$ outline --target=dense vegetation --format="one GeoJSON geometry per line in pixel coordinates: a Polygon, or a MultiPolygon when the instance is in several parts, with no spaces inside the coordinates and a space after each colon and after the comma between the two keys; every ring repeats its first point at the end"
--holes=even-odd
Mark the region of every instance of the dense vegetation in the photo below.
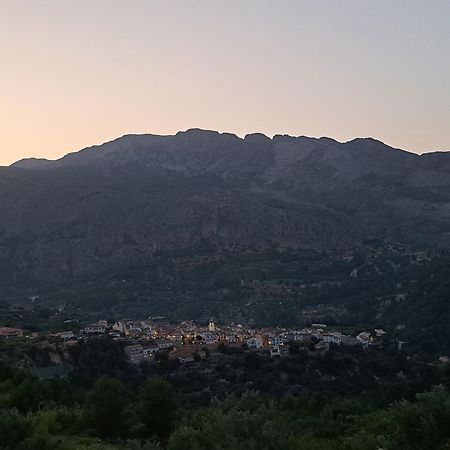
{"type": "MultiPolygon", "coordinates": [[[[82,320],[136,318],[162,315],[168,320],[180,321],[190,319],[207,322],[213,316],[217,322],[240,322],[253,326],[285,326],[294,327],[316,322],[344,325],[360,325],[403,329],[400,338],[424,354],[446,354],[450,352],[450,338],[447,324],[450,319],[450,291],[449,256],[445,252],[417,255],[404,248],[370,240],[365,249],[346,260],[327,253],[276,248],[268,249],[250,249],[244,254],[236,255],[231,251],[222,253],[220,261],[215,261],[206,244],[196,249],[195,253],[202,257],[195,261],[182,251],[162,255],[152,264],[71,284],[26,286],[17,291],[12,284],[0,282],[0,324],[20,327],[32,331],[62,329],[64,319],[70,317],[82,320]],[[30,294],[39,295],[33,306],[28,298],[30,294]],[[14,310],[16,304],[25,305],[28,309],[14,310]]],[[[67,327],[75,327],[73,321],[67,327]]]]}
{"type": "MultiPolygon", "coordinates": [[[[56,305],[64,307],[69,314],[94,313],[103,318],[142,317],[149,315],[161,315],[174,320],[208,320],[212,315],[219,322],[234,320],[252,321],[256,324],[271,325],[293,325],[306,322],[304,310],[320,304],[333,305],[338,309],[322,318],[329,321],[366,323],[384,316],[386,304],[393,301],[397,295],[406,293],[414,289],[414,284],[430,266],[448,266],[448,261],[443,253],[418,259],[414,251],[404,246],[369,240],[347,258],[341,253],[282,248],[276,245],[266,248],[253,246],[222,249],[219,256],[208,243],[201,243],[192,248],[176,251],[155,252],[154,259],[142,265],[135,265],[127,270],[113,271],[94,277],[86,277],[73,282],[47,283],[28,280],[0,279],[0,297],[10,304],[29,303],[30,294],[40,298],[34,303],[39,306],[56,305]]],[[[313,320],[321,318],[319,313],[313,320]]]]}
{"type": "MultiPolygon", "coordinates": [[[[73,312],[92,301],[102,315],[114,298],[111,314],[120,314],[124,307],[137,314],[149,313],[147,301],[156,308],[152,312],[163,313],[168,296],[173,302],[172,318],[210,314],[237,314],[260,323],[280,324],[298,321],[302,309],[328,303],[346,311],[340,320],[346,327],[361,323],[379,324],[389,329],[389,339],[378,347],[366,350],[332,347],[328,353],[310,352],[307,346],[291,345],[289,355],[278,360],[240,349],[223,348],[203,361],[184,366],[160,354],[158,364],[132,367],[125,360],[122,346],[109,339],[91,339],[69,349],[73,367],[68,378],[43,379],[11,366],[18,359],[46,366],[48,354],[26,339],[0,342],[0,358],[11,364],[0,364],[0,448],[25,450],[140,449],[199,450],[203,449],[314,450],[425,450],[450,448],[450,369],[435,364],[439,355],[448,355],[450,348],[449,322],[450,264],[446,254],[416,262],[411,255],[381,253],[376,256],[356,255],[351,262],[338,261],[326,255],[307,254],[272,249],[260,254],[257,262],[253,253],[241,257],[240,273],[230,272],[226,264],[216,265],[210,261],[189,271],[179,271],[175,266],[181,255],[162,261],[157,278],[152,268],[118,275],[116,280],[109,280],[101,298],[96,293],[101,279],[85,284],[81,295],[65,286],[59,294],[41,290],[54,304],[57,298],[74,299],[73,312]],[[358,277],[348,277],[354,266],[361,268],[358,277]],[[407,343],[400,352],[396,340],[403,340],[407,343]],[[253,268],[248,273],[243,269],[251,263],[253,268]]],[[[62,329],[67,313],[54,315],[54,309],[40,306],[31,310],[15,310],[5,303],[0,308],[3,325],[18,325],[33,331],[62,329]]]]}
{"type": "Polygon", "coordinates": [[[162,356],[159,364],[135,367],[124,364],[122,353],[112,341],[101,339],[86,342],[74,351],[75,368],[68,378],[40,379],[28,372],[0,363],[0,448],[25,450],[144,449],[194,450],[198,449],[255,450],[308,449],[312,450],[445,449],[450,443],[450,367],[415,363],[399,352],[372,349],[349,354],[337,348],[323,354],[312,354],[292,344],[289,356],[279,359],[268,358],[254,353],[223,348],[220,354],[204,361],[181,367],[162,356]]]}

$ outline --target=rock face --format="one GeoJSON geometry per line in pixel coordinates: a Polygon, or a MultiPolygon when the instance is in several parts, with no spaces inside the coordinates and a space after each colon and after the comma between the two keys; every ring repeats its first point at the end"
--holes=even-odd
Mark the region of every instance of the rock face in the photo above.
{"type": "Polygon", "coordinates": [[[374,139],[357,139],[343,144],[328,138],[317,139],[276,135],[273,139],[260,134],[247,135],[244,140],[234,135],[194,129],[171,136],[131,135],[68,155],[57,161],[23,160],[10,167],[0,168],[0,263],[9,270],[41,279],[66,279],[147,262],[157,252],[175,249],[188,249],[205,243],[220,253],[221,249],[276,246],[322,250],[354,248],[364,238],[373,236],[432,245],[445,245],[449,239],[450,221],[450,153],[436,153],[420,156],[389,147],[374,139]]]}

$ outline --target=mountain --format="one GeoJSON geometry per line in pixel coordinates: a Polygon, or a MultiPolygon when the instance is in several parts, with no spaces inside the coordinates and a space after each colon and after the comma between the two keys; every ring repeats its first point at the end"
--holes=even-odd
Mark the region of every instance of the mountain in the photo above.
{"type": "Polygon", "coordinates": [[[400,321],[404,311],[411,310],[399,300],[411,298],[419,271],[450,246],[450,153],[440,152],[418,155],[390,147],[373,139],[356,139],[342,144],[332,139],[253,134],[240,138],[232,134],[194,129],[171,136],[130,135],[68,155],[56,161],[28,159],[0,169],[0,300],[15,303],[37,296],[51,304],[73,305],[75,311],[98,311],[109,317],[156,314],[174,318],[211,318],[279,324],[329,320],[343,322],[400,321]]]}
{"type": "Polygon", "coordinates": [[[11,278],[60,283],[150,266],[166,255],[173,266],[182,262],[184,269],[177,272],[177,280],[190,270],[200,270],[206,258],[209,264],[222,262],[231,255],[225,266],[240,272],[243,266],[237,261],[251,254],[257,259],[269,251],[313,252],[318,255],[340,255],[361,250],[367,240],[378,239],[422,250],[448,246],[450,239],[450,153],[429,153],[421,156],[393,148],[371,138],[341,143],[329,138],[314,138],[277,135],[271,139],[261,134],[253,134],[240,138],[232,134],[194,129],[171,136],[145,135],[128,135],[107,143],[72,153],[56,161],[28,159],[0,169],[0,266],[11,278]]]}

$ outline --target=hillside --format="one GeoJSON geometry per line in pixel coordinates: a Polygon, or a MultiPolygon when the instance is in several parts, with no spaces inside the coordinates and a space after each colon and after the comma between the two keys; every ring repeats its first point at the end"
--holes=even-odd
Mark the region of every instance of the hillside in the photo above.
{"type": "MultiPolygon", "coordinates": [[[[204,289],[203,296],[232,284],[260,278],[290,277],[305,283],[305,266],[310,265],[311,272],[332,274],[331,278],[347,277],[354,268],[351,262],[336,272],[334,267],[360,254],[367,258],[376,250],[366,242],[381,240],[412,252],[432,250],[447,246],[450,238],[450,153],[433,153],[420,156],[390,147],[374,139],[356,139],[343,144],[329,138],[318,139],[277,135],[272,139],[260,134],[248,135],[243,139],[231,134],[194,129],[171,136],[130,135],[68,155],[57,161],[30,159],[0,169],[0,261],[6,298],[14,281],[28,279],[31,287],[52,282],[53,286],[90,285],[96,280],[109,280],[128,271],[146,274],[148,297],[154,297],[155,290],[168,291],[157,301],[170,304],[182,293],[181,303],[185,302],[195,279],[204,289]],[[287,251],[292,261],[282,261],[287,251]]],[[[228,304],[236,300],[233,294],[221,294],[221,300],[228,304]]],[[[143,295],[140,287],[135,296],[143,295]]]]}

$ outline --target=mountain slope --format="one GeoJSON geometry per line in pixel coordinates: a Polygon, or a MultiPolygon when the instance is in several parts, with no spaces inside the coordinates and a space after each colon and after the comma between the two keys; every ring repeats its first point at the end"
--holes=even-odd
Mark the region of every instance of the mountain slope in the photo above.
{"type": "Polygon", "coordinates": [[[357,248],[364,238],[375,236],[420,245],[446,244],[450,222],[450,157],[446,152],[420,156],[389,147],[374,139],[356,139],[347,143],[340,143],[328,138],[317,139],[276,135],[272,140],[261,134],[248,135],[243,140],[234,135],[194,129],[171,136],[131,135],[69,155],[57,161],[24,160],[0,171],[0,260],[14,271],[40,279],[69,279],[150,262],[158,252],[191,248],[206,242],[217,255],[232,248],[235,253],[274,247],[337,251],[357,248]]]}

